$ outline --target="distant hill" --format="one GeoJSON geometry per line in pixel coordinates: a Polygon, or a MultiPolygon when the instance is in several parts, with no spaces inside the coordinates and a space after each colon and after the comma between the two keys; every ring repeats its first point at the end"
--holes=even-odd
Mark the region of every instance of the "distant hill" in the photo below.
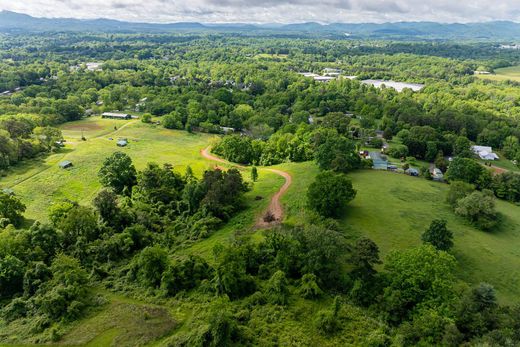
{"type": "Polygon", "coordinates": [[[378,24],[374,23],[334,23],[325,25],[313,22],[283,25],[279,24],[261,24],[261,25],[242,23],[204,24],[194,22],[161,24],[153,23],[141,23],[127,22],[109,19],[84,20],[65,18],[37,18],[27,15],[3,10],[0,14],[0,32],[45,32],[68,31],[95,32],[195,32],[238,32],[268,34],[298,34],[304,36],[326,36],[370,38],[424,39],[457,39],[498,40],[502,41],[517,40],[520,36],[520,23],[501,21],[462,24],[458,23],[447,24],[432,22],[403,22],[378,24]]]}

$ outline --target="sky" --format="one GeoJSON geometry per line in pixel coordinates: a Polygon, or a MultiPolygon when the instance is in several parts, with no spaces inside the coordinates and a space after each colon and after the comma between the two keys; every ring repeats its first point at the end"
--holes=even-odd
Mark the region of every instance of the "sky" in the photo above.
{"type": "Polygon", "coordinates": [[[178,22],[182,21],[212,23],[236,22],[251,23],[283,23],[314,22],[326,23],[337,22],[351,23],[368,22],[419,21],[454,22],[476,22],[496,20],[508,20],[520,22],[520,0],[144,0],[0,0],[0,9],[24,13],[38,17],[70,17],[86,19],[99,18],[107,18],[138,22],[178,22]]]}

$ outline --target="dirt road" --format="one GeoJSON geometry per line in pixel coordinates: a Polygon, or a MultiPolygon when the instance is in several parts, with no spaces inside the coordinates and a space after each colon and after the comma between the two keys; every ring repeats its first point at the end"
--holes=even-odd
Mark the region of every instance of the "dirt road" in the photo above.
{"type": "Polygon", "coordinates": [[[272,172],[281,176],[285,179],[285,182],[281,188],[275,193],[271,199],[270,205],[265,213],[257,220],[256,227],[263,228],[268,227],[274,224],[277,224],[281,222],[283,218],[283,208],[281,204],[280,199],[285,193],[288,189],[292,183],[292,177],[286,172],[274,169],[266,169],[271,172],[272,172]],[[265,220],[264,217],[269,213],[272,215],[273,219],[271,222],[265,220]]]}
{"type": "MultiPolygon", "coordinates": [[[[272,196],[270,203],[267,209],[258,219],[255,225],[258,228],[266,228],[280,223],[283,218],[283,209],[280,200],[292,183],[292,177],[286,172],[275,169],[266,169],[284,178],[285,182],[281,188],[272,196]],[[266,221],[264,217],[268,215],[272,215],[271,221],[266,221]]],[[[200,151],[201,155],[206,159],[224,164],[232,165],[239,168],[245,168],[244,166],[230,163],[229,162],[210,153],[211,147],[208,147],[200,151]]],[[[217,166],[217,168],[222,169],[221,167],[217,166]]]]}

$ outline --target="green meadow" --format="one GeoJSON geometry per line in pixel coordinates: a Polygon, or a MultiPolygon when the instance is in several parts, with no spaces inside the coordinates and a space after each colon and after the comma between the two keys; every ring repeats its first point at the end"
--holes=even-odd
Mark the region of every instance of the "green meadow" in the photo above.
{"type": "Polygon", "coordinates": [[[489,75],[477,75],[479,78],[484,79],[499,81],[511,80],[514,81],[520,81],[520,66],[515,66],[511,67],[497,69],[495,70],[495,74],[489,75]]]}
{"type": "MultiPolygon", "coordinates": [[[[455,215],[445,201],[448,185],[406,175],[380,171],[364,170],[349,174],[357,193],[356,198],[349,204],[341,224],[348,238],[353,239],[364,235],[374,240],[380,248],[383,259],[390,251],[412,247],[421,244],[421,235],[433,219],[442,218],[448,220],[448,226],[454,233],[454,245],[453,253],[459,262],[458,273],[460,278],[472,284],[487,282],[495,286],[502,303],[516,303],[520,294],[520,207],[503,201],[497,201],[497,209],[501,217],[500,227],[490,233],[476,229],[462,218],[455,215]]],[[[305,203],[305,190],[319,170],[313,163],[291,164],[279,166],[293,175],[293,185],[282,200],[287,207],[287,222],[294,223],[301,219],[306,212],[305,203]]]]}
{"type": "Polygon", "coordinates": [[[0,188],[12,188],[27,206],[26,217],[31,220],[46,220],[49,206],[56,201],[64,199],[74,200],[87,205],[100,188],[97,173],[105,158],[116,151],[122,151],[130,155],[137,169],[142,169],[149,162],[170,163],[180,172],[184,172],[187,166],[191,166],[195,174],[199,175],[213,164],[201,157],[199,151],[209,145],[215,137],[204,134],[189,134],[184,131],[169,130],[135,121],[107,120],[94,117],[77,122],[67,123],[62,129],[67,145],[58,152],[43,159],[28,161],[21,165],[15,167],[0,180],[0,188]],[[118,138],[128,138],[129,146],[122,148],[117,147],[116,143],[118,138]],[[60,169],[58,163],[64,160],[70,160],[74,166],[68,169],[60,169]],[[87,141],[81,140],[82,135],[87,141]]]}
{"type": "MultiPolygon", "coordinates": [[[[501,303],[516,303],[520,294],[520,207],[501,201],[496,202],[502,219],[500,227],[492,232],[484,232],[476,229],[454,214],[445,202],[448,185],[414,177],[382,171],[363,170],[348,174],[358,194],[348,207],[339,224],[351,241],[365,234],[379,245],[383,259],[393,250],[403,249],[419,245],[422,233],[433,219],[442,218],[448,220],[448,226],[454,233],[455,246],[452,252],[458,261],[458,277],[472,284],[487,282],[496,287],[501,303]]],[[[66,198],[88,204],[99,189],[97,173],[104,159],[115,151],[120,150],[129,154],[139,170],[149,162],[170,163],[181,173],[189,164],[197,175],[216,164],[200,156],[200,150],[212,144],[216,137],[204,134],[189,134],[183,131],[173,131],[135,121],[118,121],[90,118],[85,120],[67,124],[62,128],[68,144],[64,149],[44,159],[31,161],[16,167],[0,180],[1,187],[12,187],[28,206],[27,217],[31,220],[45,220],[49,206],[55,201],[66,198]],[[66,170],[60,169],[57,164],[63,160],[72,160],[74,167],[66,170]],[[127,138],[130,145],[121,149],[114,143],[120,138],[127,138]]],[[[194,298],[165,301],[159,300],[154,304],[98,290],[105,303],[74,324],[63,337],[59,346],[73,346],[144,345],[148,346],[163,345],[176,333],[188,327],[204,298],[194,298]]],[[[263,168],[259,168],[259,179],[245,196],[244,209],[208,238],[189,245],[178,251],[185,254],[199,254],[212,263],[212,250],[215,245],[230,242],[237,236],[249,235],[254,239],[262,238],[269,230],[258,230],[253,226],[268,206],[271,196],[285,183],[283,178],[263,168]]],[[[272,167],[287,172],[293,177],[293,183],[281,200],[285,210],[285,223],[294,225],[304,220],[309,212],[306,205],[306,191],[319,171],[314,162],[282,164],[272,167]]],[[[328,299],[321,302],[312,303],[297,302],[288,314],[294,317],[310,315],[330,304],[328,299]]],[[[376,328],[378,324],[365,317],[361,311],[349,306],[353,331],[367,322],[376,328]]],[[[273,324],[270,329],[312,330],[311,323],[294,319],[289,325],[273,324]]],[[[249,168],[240,168],[244,178],[249,181],[250,172],[249,168]]],[[[323,339],[316,337],[316,346],[325,343],[323,339]]],[[[233,164],[218,164],[231,168],[233,164]]]]}

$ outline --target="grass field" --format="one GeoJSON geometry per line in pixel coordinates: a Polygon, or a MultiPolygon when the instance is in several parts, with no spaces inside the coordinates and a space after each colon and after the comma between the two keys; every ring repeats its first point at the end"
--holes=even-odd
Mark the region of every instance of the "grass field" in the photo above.
{"type": "MultiPolygon", "coordinates": [[[[485,281],[496,287],[501,303],[517,303],[520,292],[520,207],[501,201],[496,204],[503,220],[499,229],[488,233],[476,229],[454,214],[444,201],[448,185],[395,173],[367,170],[349,173],[358,195],[350,204],[340,225],[349,239],[353,240],[365,234],[379,245],[383,260],[391,250],[413,247],[421,243],[420,236],[434,218],[444,218],[455,235],[453,253],[459,262],[458,271],[459,278],[473,284],[485,281]]],[[[118,149],[130,154],[139,170],[150,161],[171,163],[182,173],[189,164],[198,175],[215,164],[203,158],[199,152],[214,140],[214,136],[167,130],[133,121],[124,122],[92,118],[65,125],[63,130],[68,143],[65,149],[42,160],[31,161],[17,167],[0,180],[1,187],[12,187],[28,206],[27,216],[31,219],[45,219],[51,202],[67,197],[87,205],[100,187],[97,181],[97,171],[106,157],[118,149]],[[75,166],[69,170],[60,170],[56,164],[65,159],[72,160],[75,166]],[[119,149],[114,142],[120,137],[129,138],[129,147],[119,149]],[[88,141],[81,141],[82,132],[88,141]]],[[[78,322],[68,330],[59,345],[105,346],[112,345],[154,345],[161,345],[175,334],[189,328],[189,322],[197,305],[188,298],[181,303],[173,303],[162,306],[153,305],[106,292],[102,292],[108,303],[78,322]]],[[[245,196],[244,201],[246,208],[208,238],[194,243],[180,251],[186,254],[199,254],[212,263],[211,251],[215,244],[229,242],[237,234],[247,234],[258,240],[268,231],[254,230],[255,222],[268,205],[270,198],[285,181],[281,177],[260,167],[259,179],[245,196]]],[[[293,183],[281,199],[285,213],[285,223],[294,224],[303,221],[309,212],[306,206],[306,191],[319,171],[314,162],[282,164],[272,167],[287,172],[293,177],[293,183]]],[[[293,329],[308,329],[306,322],[290,321],[293,329]]],[[[249,179],[249,170],[241,168],[244,178],[249,179]]],[[[315,311],[323,305],[317,306],[304,309],[315,311]]]]}
{"type": "Polygon", "coordinates": [[[512,66],[514,67],[510,67],[498,69],[495,70],[495,74],[489,75],[477,75],[478,78],[490,80],[501,81],[510,80],[520,82],[520,66],[512,66]]]}
{"type": "Polygon", "coordinates": [[[88,204],[100,187],[98,182],[97,173],[105,158],[116,151],[123,151],[131,156],[137,169],[142,169],[149,162],[172,163],[177,171],[183,172],[189,164],[198,176],[213,164],[200,156],[199,151],[210,143],[215,137],[204,134],[189,134],[183,131],[175,131],[147,125],[137,121],[122,121],[106,120],[95,117],[67,124],[62,128],[66,141],[66,147],[44,159],[28,161],[15,167],[4,177],[0,180],[0,188],[11,187],[27,206],[26,217],[30,220],[46,220],[49,206],[54,202],[65,198],[88,204]],[[66,170],[60,169],[57,164],[63,160],[71,160],[75,166],[66,170]],[[124,148],[117,148],[116,143],[118,138],[127,138],[130,144],[124,148]],[[82,132],[88,141],[81,141],[82,132]]]}
{"type": "MultiPolygon", "coordinates": [[[[503,219],[500,228],[491,232],[484,232],[476,229],[460,217],[456,216],[445,202],[445,196],[448,189],[448,185],[414,177],[381,171],[364,170],[349,174],[358,195],[350,204],[342,221],[342,226],[349,238],[354,239],[363,235],[370,237],[379,245],[383,259],[391,250],[409,248],[421,244],[420,236],[434,218],[445,218],[448,222],[448,226],[454,233],[455,246],[453,252],[459,263],[458,272],[459,278],[473,284],[485,281],[495,286],[502,303],[519,302],[520,288],[520,207],[503,201],[498,201],[497,208],[503,219]]],[[[282,200],[287,206],[287,222],[292,223],[302,219],[302,214],[306,214],[305,201],[305,190],[319,170],[311,163],[300,164],[285,164],[279,167],[293,175],[293,185],[282,200]]]]}

